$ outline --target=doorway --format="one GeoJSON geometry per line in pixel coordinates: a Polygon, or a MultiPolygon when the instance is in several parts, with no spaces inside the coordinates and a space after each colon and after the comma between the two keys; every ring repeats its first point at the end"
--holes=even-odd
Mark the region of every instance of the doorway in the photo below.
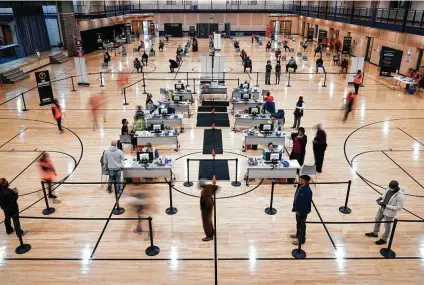
{"type": "Polygon", "coordinates": [[[370,62],[372,51],[373,42],[373,38],[371,37],[366,37],[367,39],[367,45],[365,57],[365,61],[366,61],[370,62]]]}
{"type": "Polygon", "coordinates": [[[305,35],[305,29],[306,23],[304,22],[302,22],[302,35],[303,39],[305,35]]]}
{"type": "Polygon", "coordinates": [[[318,25],[315,25],[315,29],[314,38],[318,38],[318,25]]]}

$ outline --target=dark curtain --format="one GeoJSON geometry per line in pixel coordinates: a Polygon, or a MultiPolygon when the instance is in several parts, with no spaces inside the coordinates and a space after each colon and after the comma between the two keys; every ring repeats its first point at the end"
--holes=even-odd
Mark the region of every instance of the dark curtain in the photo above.
{"type": "Polygon", "coordinates": [[[210,35],[214,33],[212,32],[218,32],[218,30],[219,24],[215,23],[199,23],[198,22],[196,31],[197,33],[197,37],[200,38],[208,38],[209,36],[210,35]]]}
{"type": "Polygon", "coordinates": [[[37,50],[41,52],[43,51],[50,50],[51,48],[49,39],[45,20],[43,10],[41,6],[29,7],[23,6],[18,8],[13,8],[14,15],[16,24],[16,31],[20,46],[20,48],[23,52],[23,56],[29,56],[35,54],[37,50]]]}
{"type": "Polygon", "coordinates": [[[122,30],[125,26],[124,24],[117,24],[117,25],[82,31],[81,32],[81,37],[83,48],[85,54],[98,50],[98,43],[97,45],[98,34],[100,34],[103,41],[107,40],[111,41],[110,42],[114,40],[113,34],[114,35],[113,31],[115,31],[116,36],[120,35],[122,30]]]}
{"type": "Polygon", "coordinates": [[[182,23],[164,23],[164,28],[165,34],[170,35],[173,37],[183,37],[183,34],[182,23]]]}

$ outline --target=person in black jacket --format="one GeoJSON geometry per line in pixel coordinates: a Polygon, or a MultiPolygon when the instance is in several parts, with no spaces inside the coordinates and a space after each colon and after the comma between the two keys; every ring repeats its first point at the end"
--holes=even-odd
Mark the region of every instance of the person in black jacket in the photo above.
{"type": "Polygon", "coordinates": [[[270,85],[270,80],[272,68],[271,61],[268,60],[266,66],[265,81],[265,85],[270,85]]]}
{"type": "Polygon", "coordinates": [[[312,196],[313,196],[311,189],[309,185],[309,182],[311,178],[307,175],[301,175],[299,179],[299,184],[296,190],[294,197],[292,212],[296,212],[296,233],[289,236],[297,240],[292,241],[294,245],[299,245],[299,239],[301,243],[304,244],[306,239],[306,222],[307,216],[311,211],[312,196]]]}
{"type": "MultiPolygon", "coordinates": [[[[19,222],[19,216],[18,218],[19,211],[19,207],[17,202],[18,198],[18,191],[16,188],[10,189],[9,186],[9,182],[4,178],[0,178],[0,205],[3,210],[5,218],[4,222],[6,229],[7,234],[13,233],[14,229],[12,226],[11,221],[13,217],[15,228],[19,222]]],[[[28,230],[21,230],[21,234],[24,235],[28,230]]]]}
{"type": "Polygon", "coordinates": [[[302,127],[300,127],[297,133],[293,133],[291,134],[291,138],[293,142],[293,146],[292,151],[290,155],[290,159],[296,159],[301,167],[303,165],[306,152],[307,138],[305,134],[305,129],[302,127]]]}
{"type": "Polygon", "coordinates": [[[178,68],[179,66],[179,65],[175,60],[171,59],[169,59],[170,65],[170,72],[173,73],[175,68],[178,68]]]}
{"type": "Polygon", "coordinates": [[[266,52],[267,52],[271,51],[271,43],[269,40],[266,45],[266,52]]]}
{"type": "Polygon", "coordinates": [[[280,82],[281,70],[281,66],[279,61],[277,61],[277,63],[275,67],[275,72],[276,80],[275,84],[279,84],[280,82]]]}
{"type": "Polygon", "coordinates": [[[147,65],[148,63],[148,57],[150,57],[146,54],[145,50],[142,56],[142,62],[146,63],[144,64],[147,65]]]}
{"type": "Polygon", "coordinates": [[[325,151],[327,147],[326,139],[327,139],[326,133],[323,128],[321,124],[317,124],[317,132],[313,141],[313,149],[315,161],[316,169],[318,173],[321,173],[322,171],[323,162],[324,158],[325,151]]]}

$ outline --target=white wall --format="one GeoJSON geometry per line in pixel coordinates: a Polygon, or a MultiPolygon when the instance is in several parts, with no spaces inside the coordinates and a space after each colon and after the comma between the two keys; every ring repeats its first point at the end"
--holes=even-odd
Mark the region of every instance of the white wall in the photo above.
{"type": "Polygon", "coordinates": [[[416,10],[424,10],[424,1],[412,1],[411,9],[416,10]]]}
{"type": "Polygon", "coordinates": [[[57,19],[48,19],[46,18],[45,20],[47,28],[50,44],[56,46],[59,41],[60,43],[60,38],[58,24],[57,19]]]}

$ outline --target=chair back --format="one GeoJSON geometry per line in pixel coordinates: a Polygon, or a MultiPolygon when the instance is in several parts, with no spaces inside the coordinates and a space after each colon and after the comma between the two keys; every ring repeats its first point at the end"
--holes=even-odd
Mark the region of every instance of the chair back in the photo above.
{"type": "Polygon", "coordinates": [[[131,143],[131,136],[129,135],[120,135],[120,142],[123,143],[131,143]]]}
{"type": "Polygon", "coordinates": [[[316,175],[317,173],[316,169],[316,165],[303,165],[303,166],[301,170],[301,175],[316,175]]]}

